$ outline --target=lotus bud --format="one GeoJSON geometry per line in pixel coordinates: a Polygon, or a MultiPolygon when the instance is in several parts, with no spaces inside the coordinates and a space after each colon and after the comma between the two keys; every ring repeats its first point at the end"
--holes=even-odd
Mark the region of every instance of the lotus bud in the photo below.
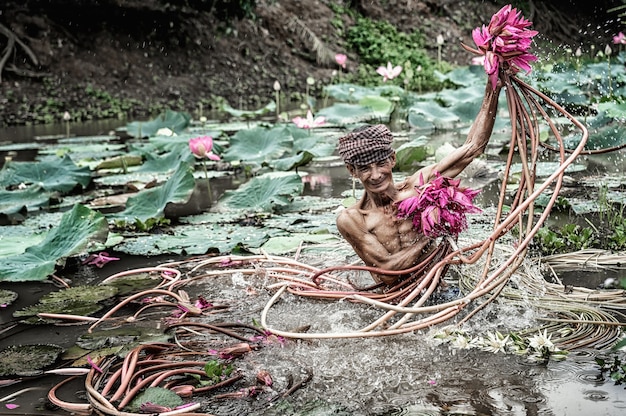
{"type": "Polygon", "coordinates": [[[257,373],[256,377],[258,382],[267,386],[272,386],[273,382],[273,380],[269,372],[265,370],[262,370],[257,373]]]}
{"type": "Polygon", "coordinates": [[[194,387],[190,385],[179,385],[177,386],[173,386],[170,390],[177,394],[179,396],[185,398],[191,397],[192,396],[194,391],[194,387]]]}

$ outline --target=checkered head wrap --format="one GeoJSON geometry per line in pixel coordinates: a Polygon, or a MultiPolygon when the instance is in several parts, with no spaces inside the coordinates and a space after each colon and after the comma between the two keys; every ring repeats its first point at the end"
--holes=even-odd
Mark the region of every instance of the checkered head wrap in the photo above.
{"type": "Polygon", "coordinates": [[[356,129],[339,139],[339,144],[338,149],[340,155],[346,164],[363,166],[384,160],[393,154],[393,150],[391,144],[393,136],[388,128],[382,124],[372,125],[362,129],[356,129]]]}

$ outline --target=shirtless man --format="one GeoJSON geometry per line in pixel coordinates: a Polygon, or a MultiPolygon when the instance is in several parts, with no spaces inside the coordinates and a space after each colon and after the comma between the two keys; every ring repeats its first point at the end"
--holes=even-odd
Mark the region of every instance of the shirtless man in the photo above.
{"type": "MultiPolygon", "coordinates": [[[[396,155],[391,146],[393,136],[385,125],[368,126],[356,129],[339,140],[339,152],[352,176],[359,179],[364,188],[364,194],[356,204],[340,212],[336,221],[338,230],[353,248],[366,265],[392,271],[405,270],[423,261],[427,255],[435,249],[435,241],[417,231],[413,226],[411,219],[398,219],[395,203],[417,194],[415,188],[419,183],[420,174],[426,183],[435,178],[435,172],[452,178],[459,174],[477,157],[483,153],[493,130],[501,85],[495,89],[488,83],[480,110],[469,132],[465,144],[455,150],[438,162],[422,168],[401,182],[393,183],[392,170],[396,163],[396,155]]],[[[374,280],[390,285],[405,276],[384,275],[372,273],[374,280]]]]}

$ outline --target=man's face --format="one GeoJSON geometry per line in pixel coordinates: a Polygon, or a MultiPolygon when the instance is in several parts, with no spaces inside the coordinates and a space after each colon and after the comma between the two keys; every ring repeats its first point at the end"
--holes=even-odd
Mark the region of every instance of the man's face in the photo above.
{"type": "Polygon", "coordinates": [[[388,188],[389,184],[393,182],[392,171],[396,161],[395,154],[392,154],[389,158],[367,165],[348,165],[348,169],[353,176],[359,179],[367,191],[374,192],[383,192],[388,188]]]}

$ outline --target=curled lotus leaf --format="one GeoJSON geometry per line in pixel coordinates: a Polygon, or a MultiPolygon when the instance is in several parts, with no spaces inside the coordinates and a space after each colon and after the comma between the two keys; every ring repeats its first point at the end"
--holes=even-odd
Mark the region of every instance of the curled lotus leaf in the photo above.
{"type": "Polygon", "coordinates": [[[55,363],[63,351],[62,347],[55,345],[35,344],[33,345],[12,345],[7,347],[0,351],[0,377],[23,376],[34,376],[42,374],[44,369],[55,363]]]}

